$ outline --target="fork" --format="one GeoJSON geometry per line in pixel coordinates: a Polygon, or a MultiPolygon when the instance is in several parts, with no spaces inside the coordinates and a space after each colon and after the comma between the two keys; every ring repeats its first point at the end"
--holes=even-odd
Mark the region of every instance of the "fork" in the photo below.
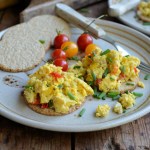
{"type": "MultiPolygon", "coordinates": [[[[79,13],[67,5],[61,3],[57,3],[56,6],[55,10],[57,15],[61,17],[65,20],[71,23],[72,23],[78,27],[89,32],[93,37],[102,39],[108,42],[114,46],[118,51],[122,52],[123,56],[128,55],[130,54],[125,50],[116,42],[109,36],[108,36],[104,30],[99,27],[101,26],[96,25],[93,20],[91,25],[91,20],[90,20],[79,13]]],[[[150,66],[146,64],[143,62],[142,61],[138,67],[141,70],[147,73],[150,73],[150,66]]]]}

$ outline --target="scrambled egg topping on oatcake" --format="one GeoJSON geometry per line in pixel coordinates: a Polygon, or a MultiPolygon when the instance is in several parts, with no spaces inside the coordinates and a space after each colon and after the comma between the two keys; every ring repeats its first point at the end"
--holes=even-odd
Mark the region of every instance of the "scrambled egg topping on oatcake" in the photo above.
{"type": "Polygon", "coordinates": [[[30,78],[26,87],[24,94],[28,103],[35,104],[36,104],[36,101],[39,97],[39,103],[40,105],[45,104],[53,104],[53,106],[56,112],[65,113],[69,111],[70,107],[74,106],[75,105],[81,105],[84,101],[85,97],[89,95],[93,95],[93,89],[86,83],[80,79],[75,77],[72,73],[62,71],[61,67],[57,67],[51,64],[48,64],[48,63],[43,66],[36,72],[32,75],[30,75],[30,78]]]}

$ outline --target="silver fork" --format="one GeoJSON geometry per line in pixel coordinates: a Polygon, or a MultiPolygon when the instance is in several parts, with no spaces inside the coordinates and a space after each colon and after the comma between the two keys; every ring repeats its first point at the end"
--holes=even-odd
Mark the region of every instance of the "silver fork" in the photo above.
{"type": "MultiPolygon", "coordinates": [[[[90,20],[79,13],[67,5],[61,3],[57,3],[56,6],[56,14],[61,17],[65,20],[71,23],[84,30],[86,29],[93,37],[102,39],[108,42],[114,46],[118,51],[121,51],[124,56],[127,55],[129,55],[129,53],[122,48],[118,43],[113,40],[110,36],[106,35],[106,32],[97,25],[96,24],[92,22],[92,25],[90,20]],[[90,27],[89,25],[90,23],[90,27]]],[[[147,73],[150,73],[150,66],[146,64],[143,62],[141,62],[138,68],[143,71],[147,73]]]]}

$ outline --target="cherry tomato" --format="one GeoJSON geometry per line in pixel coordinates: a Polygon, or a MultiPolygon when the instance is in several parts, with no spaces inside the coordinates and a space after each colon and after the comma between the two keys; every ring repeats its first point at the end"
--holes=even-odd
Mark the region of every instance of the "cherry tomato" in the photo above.
{"type": "Polygon", "coordinates": [[[54,42],[54,46],[56,49],[60,49],[62,44],[67,41],[69,41],[69,39],[67,35],[63,34],[59,34],[55,37],[54,42]]]}
{"type": "Polygon", "coordinates": [[[94,49],[95,51],[96,49],[100,50],[102,49],[95,44],[90,44],[86,47],[85,52],[85,54],[88,55],[90,55],[94,49]]]}
{"type": "Polygon", "coordinates": [[[86,47],[90,44],[93,43],[93,39],[92,36],[86,33],[84,33],[80,35],[77,41],[77,44],[80,50],[85,51],[86,47]]]}
{"type": "Polygon", "coordinates": [[[52,53],[51,55],[53,59],[62,58],[62,59],[66,59],[66,54],[63,50],[59,49],[55,49],[52,53]]]}
{"type": "Polygon", "coordinates": [[[67,71],[68,69],[68,63],[66,62],[67,61],[61,58],[56,58],[58,59],[55,59],[53,63],[54,63],[54,65],[62,67],[63,72],[64,71],[67,71]]]}
{"type": "Polygon", "coordinates": [[[73,42],[69,41],[64,43],[63,43],[61,47],[62,50],[65,51],[67,57],[70,58],[74,56],[78,53],[78,46],[73,42]]]}

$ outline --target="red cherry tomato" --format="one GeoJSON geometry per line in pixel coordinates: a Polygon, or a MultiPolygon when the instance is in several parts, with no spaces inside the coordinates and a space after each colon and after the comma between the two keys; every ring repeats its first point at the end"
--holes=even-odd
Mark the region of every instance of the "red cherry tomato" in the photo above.
{"type": "Polygon", "coordinates": [[[58,59],[55,59],[53,63],[54,63],[54,65],[62,67],[63,72],[64,71],[67,71],[68,69],[68,63],[66,62],[67,61],[61,58],[56,58],[58,59]]]}
{"type": "Polygon", "coordinates": [[[52,53],[51,55],[53,59],[62,58],[62,59],[66,59],[66,54],[63,50],[59,49],[55,49],[52,53]]]}
{"type": "Polygon", "coordinates": [[[77,44],[80,50],[85,51],[86,47],[90,44],[93,43],[93,39],[92,36],[86,33],[84,33],[80,35],[77,41],[77,44]]]}
{"type": "Polygon", "coordinates": [[[67,35],[63,34],[59,34],[55,37],[54,42],[54,48],[59,49],[61,48],[61,46],[64,42],[69,41],[69,39],[67,35]]]}

